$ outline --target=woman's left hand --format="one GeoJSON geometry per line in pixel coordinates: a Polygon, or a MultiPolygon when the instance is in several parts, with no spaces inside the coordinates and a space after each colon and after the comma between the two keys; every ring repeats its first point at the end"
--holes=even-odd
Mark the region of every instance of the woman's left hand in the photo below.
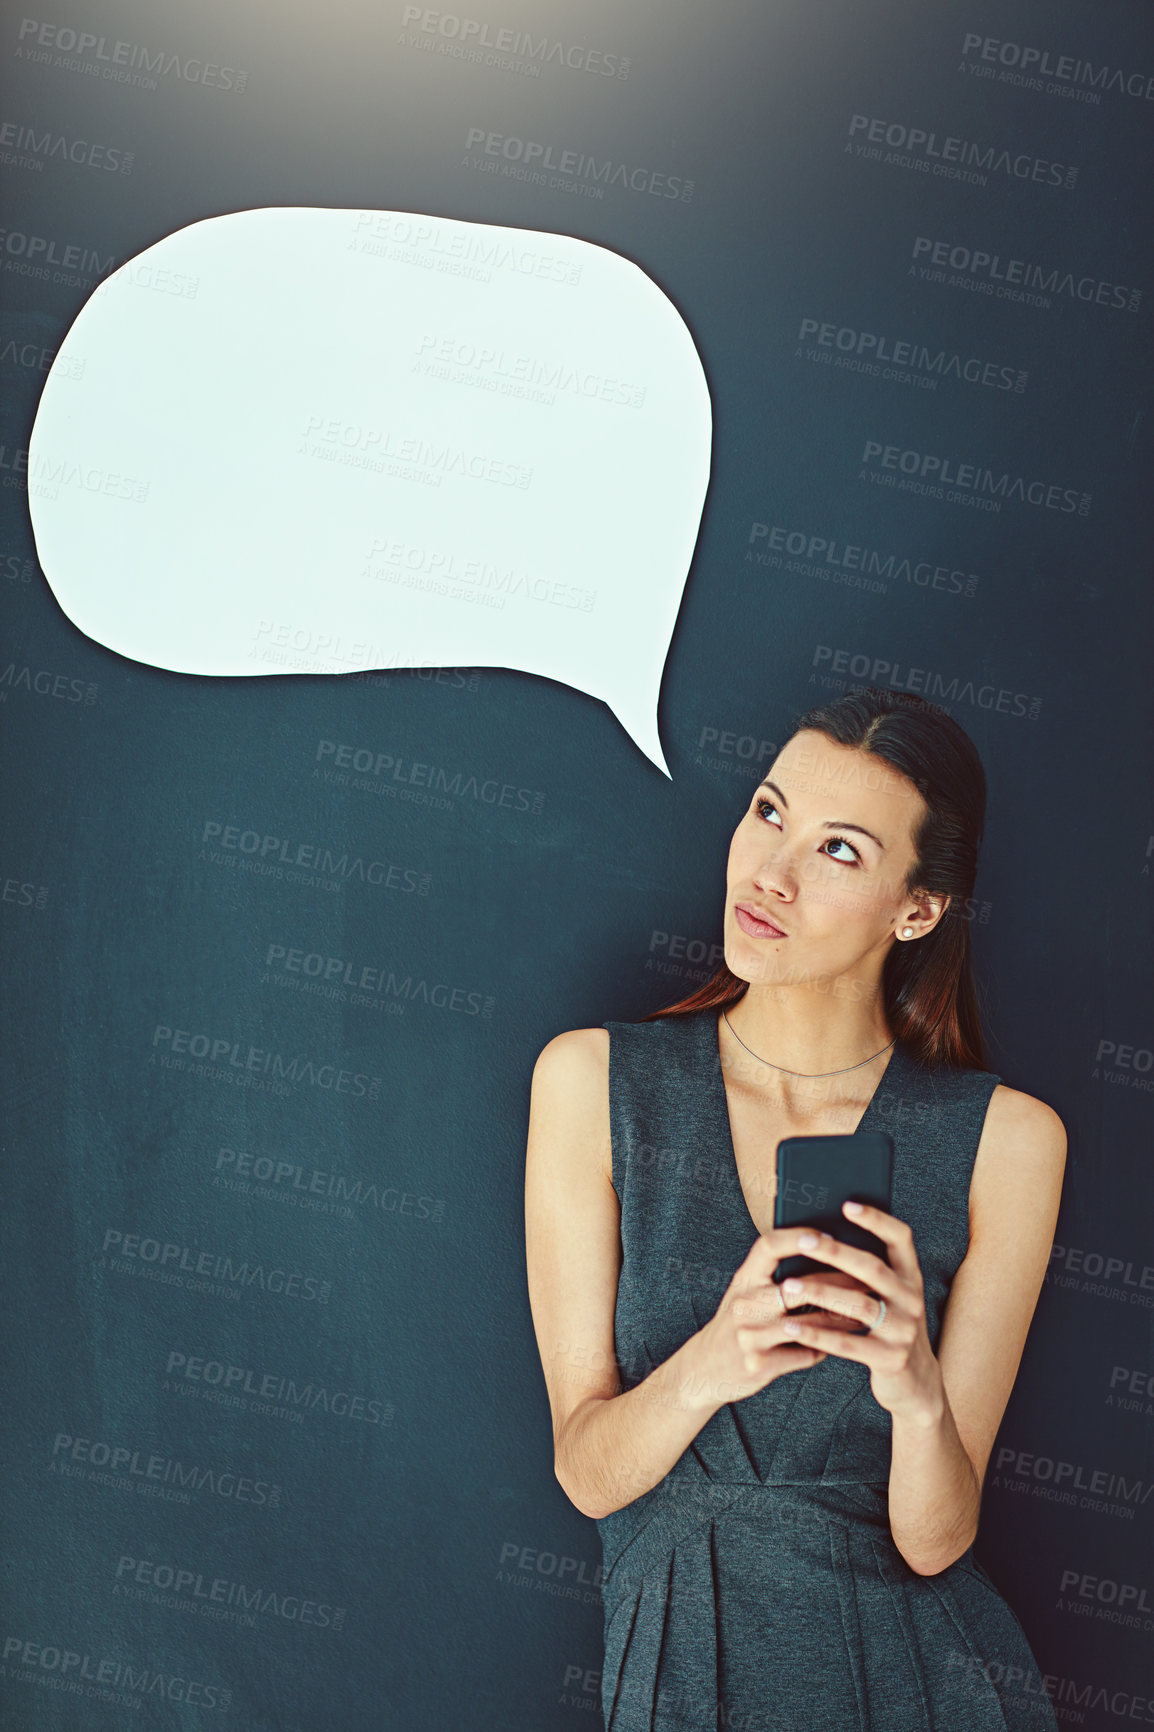
{"type": "Polygon", "coordinates": [[[846,1203],[845,1216],[884,1241],[889,1250],[889,1264],[872,1253],[822,1233],[809,1245],[804,1237],[797,1242],[805,1254],[854,1278],[863,1286],[845,1287],[815,1271],[782,1283],[783,1301],[789,1308],[809,1302],[854,1320],[862,1326],[859,1330],[840,1330],[826,1323],[810,1323],[803,1317],[782,1326],[797,1342],[868,1366],[871,1390],[879,1405],[891,1413],[930,1414],[938,1409],[942,1387],[941,1371],[927,1334],[922,1274],[909,1225],[873,1205],[846,1203]],[[885,1314],[879,1327],[879,1295],[885,1302],[885,1314]]]}

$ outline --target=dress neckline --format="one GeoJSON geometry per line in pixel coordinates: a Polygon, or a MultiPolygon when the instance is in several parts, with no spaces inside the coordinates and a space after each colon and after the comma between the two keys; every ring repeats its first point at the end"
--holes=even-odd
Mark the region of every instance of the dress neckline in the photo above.
{"type": "MultiPolygon", "coordinates": [[[[744,1216],[744,1222],[756,1240],[762,1233],[749,1209],[737,1162],[729,1105],[720,1053],[719,1029],[720,1013],[715,1007],[709,1007],[702,1014],[702,1031],[710,1082],[729,1157],[729,1167],[737,1208],[744,1216]]],[[[901,1069],[905,1063],[900,1037],[893,1047],[885,1068],[862,1114],[854,1127],[854,1132],[876,1128],[872,1122],[880,1111],[881,1103],[892,1089],[895,1067],[901,1069]]]]}

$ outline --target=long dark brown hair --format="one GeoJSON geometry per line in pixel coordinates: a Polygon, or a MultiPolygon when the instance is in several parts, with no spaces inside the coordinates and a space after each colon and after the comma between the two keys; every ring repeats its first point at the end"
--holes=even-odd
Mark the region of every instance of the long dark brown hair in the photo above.
{"type": "MultiPolygon", "coordinates": [[[[985,817],[986,779],[978,752],[966,732],[947,712],[912,693],[863,686],[803,713],[793,731],[816,730],[839,744],[860,748],[905,777],[919,791],[927,808],[913,838],[916,857],[904,889],[951,897],[946,915],[917,943],[893,943],[883,968],[883,1002],[890,1027],[924,1065],[988,1069],[974,980],[969,919],[985,817]]],[[[641,1020],[730,1006],[744,996],[749,987],[723,963],[713,977],[689,996],[641,1020]]]]}

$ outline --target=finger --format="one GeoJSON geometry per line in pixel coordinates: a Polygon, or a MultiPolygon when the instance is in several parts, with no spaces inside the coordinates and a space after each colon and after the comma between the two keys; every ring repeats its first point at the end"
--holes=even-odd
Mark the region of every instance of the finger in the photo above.
{"type": "Polygon", "coordinates": [[[802,1241],[812,1236],[813,1230],[800,1225],[773,1229],[758,1236],[737,1273],[745,1278],[743,1284],[761,1284],[771,1277],[783,1258],[790,1255],[813,1254],[802,1241]]]}
{"type": "Polygon", "coordinates": [[[734,1299],[731,1308],[733,1316],[748,1325],[778,1323],[786,1311],[778,1287],[768,1291],[760,1287],[748,1289],[745,1294],[734,1299]]]}
{"type": "MultiPolygon", "coordinates": [[[[789,1346],[797,1345],[797,1341],[789,1339],[793,1332],[789,1327],[792,1320],[785,1314],[780,1314],[771,1320],[752,1320],[740,1323],[735,1329],[734,1338],[739,1351],[743,1353],[769,1351],[782,1345],[789,1346]]],[[[811,1317],[823,1318],[823,1313],[807,1314],[806,1322],[811,1317]]],[[[826,1321],[839,1323],[845,1320],[831,1316],[826,1321]]]]}
{"type": "MultiPolygon", "coordinates": [[[[740,1351],[755,1347],[765,1349],[783,1342],[788,1345],[790,1332],[784,1326],[793,1319],[781,1316],[770,1321],[750,1321],[742,1324],[735,1330],[735,1337],[740,1351]]],[[[845,1319],[843,1315],[819,1309],[802,1314],[805,1323],[837,1327],[843,1326],[845,1319]]]]}
{"type": "Polygon", "coordinates": [[[858,1247],[849,1245],[827,1233],[817,1234],[812,1228],[802,1233],[801,1251],[819,1262],[828,1262],[858,1277],[875,1293],[880,1293],[898,1305],[909,1290],[907,1279],[876,1255],[858,1247]]]}
{"type": "MultiPolygon", "coordinates": [[[[808,1367],[817,1363],[827,1356],[823,1351],[810,1347],[785,1344],[773,1349],[772,1368],[776,1371],[787,1372],[808,1367]]],[[[747,1368],[752,1375],[759,1376],[764,1373],[766,1366],[765,1354],[752,1356],[747,1362],[747,1368]]]]}
{"type": "Polygon", "coordinates": [[[759,1235],[752,1245],[748,1254],[735,1273],[734,1283],[738,1290],[746,1291],[762,1287],[770,1280],[779,1260],[779,1255],[774,1253],[765,1235],[759,1235]]]}
{"type": "MultiPolygon", "coordinates": [[[[808,1295],[810,1283],[820,1281],[824,1292],[837,1295],[839,1300],[848,1293],[876,1297],[874,1290],[854,1276],[827,1266],[804,1276],[788,1278],[802,1280],[804,1292],[808,1295]]],[[[791,1296],[784,1301],[789,1309],[796,1309],[800,1301],[793,1297],[791,1288],[791,1296]]],[[[784,1278],[777,1289],[784,1294],[785,1284],[784,1278]]]]}
{"type": "Polygon", "coordinates": [[[836,1286],[855,1291],[869,1291],[865,1284],[855,1276],[845,1271],[826,1268],[820,1271],[813,1272],[812,1278],[819,1278],[831,1286],[836,1286]]]}
{"type": "Polygon", "coordinates": [[[908,1223],[872,1205],[850,1199],[843,1204],[843,1213],[856,1224],[873,1233],[887,1244],[891,1252],[890,1265],[911,1279],[915,1271],[920,1278],[920,1270],[911,1228],[908,1223]]]}
{"type": "Polygon", "coordinates": [[[857,1283],[850,1288],[812,1276],[788,1279],[781,1285],[786,1305],[791,1311],[806,1302],[841,1316],[869,1323],[878,1311],[877,1297],[867,1288],[857,1283]]]}
{"type": "Polygon", "coordinates": [[[887,1360],[898,1357],[902,1350],[867,1331],[849,1332],[797,1320],[783,1324],[784,1334],[801,1344],[815,1347],[832,1354],[868,1365],[873,1369],[884,1369],[887,1360]]]}
{"type": "Polygon", "coordinates": [[[815,1363],[826,1356],[825,1351],[813,1345],[787,1341],[767,1344],[752,1344],[741,1352],[745,1371],[752,1376],[761,1376],[770,1364],[775,1369],[791,1369],[815,1363]]]}

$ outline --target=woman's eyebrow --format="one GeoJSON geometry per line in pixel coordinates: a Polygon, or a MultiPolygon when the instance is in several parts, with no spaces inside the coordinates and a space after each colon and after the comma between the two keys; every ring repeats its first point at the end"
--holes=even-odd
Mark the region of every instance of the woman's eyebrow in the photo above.
{"type": "MultiPolygon", "coordinates": [[[[878,847],[884,851],[886,845],[872,832],[865,827],[848,821],[825,820],[823,827],[849,830],[864,834],[876,843],[878,847]]],[[[779,787],[768,778],[759,783],[758,793],[763,788],[768,789],[776,795],[784,809],[788,810],[788,802],[779,787]]]]}

